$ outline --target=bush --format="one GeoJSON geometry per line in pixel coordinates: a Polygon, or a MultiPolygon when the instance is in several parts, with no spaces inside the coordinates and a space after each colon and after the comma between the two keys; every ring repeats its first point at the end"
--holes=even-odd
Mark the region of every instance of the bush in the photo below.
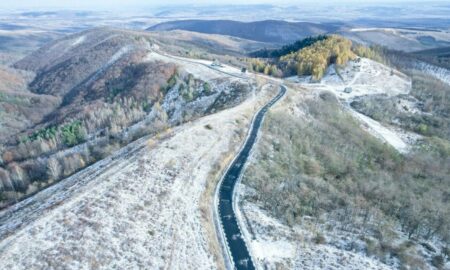
{"type": "Polygon", "coordinates": [[[79,121],[75,121],[71,123],[63,126],[62,126],[61,130],[61,134],[63,142],[68,146],[73,146],[85,141],[87,135],[86,130],[82,125],[83,124],[79,121]]]}
{"type": "Polygon", "coordinates": [[[322,244],[326,243],[326,239],[325,238],[322,234],[318,233],[314,236],[313,241],[316,244],[322,244]]]}
{"type": "Polygon", "coordinates": [[[431,262],[433,266],[439,269],[443,269],[443,268],[445,264],[445,260],[443,256],[441,255],[437,255],[432,258],[431,262]]]}
{"type": "Polygon", "coordinates": [[[212,91],[210,84],[208,82],[204,82],[203,86],[203,90],[206,95],[207,93],[207,95],[211,93],[212,91]]]}

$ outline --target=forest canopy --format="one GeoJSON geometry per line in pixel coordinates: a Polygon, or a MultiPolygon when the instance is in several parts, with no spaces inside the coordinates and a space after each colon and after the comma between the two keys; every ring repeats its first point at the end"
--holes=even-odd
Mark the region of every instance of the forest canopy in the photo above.
{"type": "Polygon", "coordinates": [[[310,37],[285,46],[278,50],[265,50],[256,52],[250,55],[257,58],[252,58],[249,62],[249,70],[264,73],[268,75],[279,77],[284,77],[296,75],[300,76],[311,75],[314,80],[320,80],[324,75],[328,67],[332,64],[336,64],[337,66],[344,65],[350,60],[355,60],[358,56],[369,58],[382,63],[384,59],[378,51],[361,45],[354,45],[349,39],[336,35],[331,35],[327,36],[323,35],[322,36],[310,37]]]}
{"type": "Polygon", "coordinates": [[[312,45],[318,41],[324,40],[328,38],[328,36],[326,35],[321,35],[317,36],[304,38],[306,39],[299,40],[291,44],[285,45],[279,49],[275,49],[269,50],[267,49],[259,50],[250,54],[251,57],[260,58],[277,58],[290,53],[295,52],[304,48],[312,45]]]}
{"type": "Polygon", "coordinates": [[[295,70],[297,75],[312,75],[315,80],[318,80],[322,78],[327,68],[330,64],[345,65],[348,61],[356,58],[356,54],[352,50],[352,41],[336,35],[332,35],[325,39],[317,42],[312,45],[293,53],[288,54],[280,58],[281,64],[285,66],[287,70],[295,70]]]}

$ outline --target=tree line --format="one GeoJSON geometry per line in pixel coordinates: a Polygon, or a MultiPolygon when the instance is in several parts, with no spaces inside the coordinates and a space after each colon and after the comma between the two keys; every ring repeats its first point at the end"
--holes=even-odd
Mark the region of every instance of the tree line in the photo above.
{"type": "Polygon", "coordinates": [[[315,80],[320,80],[324,75],[328,67],[333,64],[340,66],[345,65],[349,60],[353,60],[358,57],[365,57],[383,63],[387,62],[382,55],[382,50],[379,48],[371,48],[361,45],[352,43],[349,39],[336,35],[322,35],[315,37],[310,37],[285,46],[277,50],[262,50],[250,54],[253,58],[248,59],[248,70],[251,71],[262,73],[276,77],[285,77],[297,75],[300,76],[311,76],[315,80]]]}

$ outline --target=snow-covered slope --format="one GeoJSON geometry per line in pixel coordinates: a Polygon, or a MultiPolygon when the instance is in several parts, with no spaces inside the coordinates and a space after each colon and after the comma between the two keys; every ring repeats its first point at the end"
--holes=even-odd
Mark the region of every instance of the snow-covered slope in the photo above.
{"type": "Polygon", "coordinates": [[[388,96],[394,96],[408,94],[411,89],[411,81],[406,75],[369,59],[361,58],[358,60],[349,62],[344,68],[336,68],[333,64],[329,67],[326,74],[320,83],[310,83],[308,78],[289,78],[290,81],[298,83],[307,88],[317,91],[327,90],[333,92],[337,97],[343,101],[343,105],[360,121],[367,130],[375,136],[387,142],[399,151],[403,153],[408,151],[411,145],[419,136],[410,132],[406,132],[393,127],[384,125],[354,110],[349,105],[354,98],[369,95],[377,95],[382,94],[388,96]]]}
{"type": "Polygon", "coordinates": [[[447,69],[433,65],[420,61],[415,61],[413,67],[411,67],[411,68],[419,70],[446,83],[450,86],[450,71],[447,69]]]}
{"type": "Polygon", "coordinates": [[[249,245],[256,257],[257,261],[262,269],[263,265],[269,269],[279,269],[276,267],[282,265],[290,269],[299,269],[312,270],[319,269],[348,270],[357,270],[361,269],[374,270],[386,270],[392,268],[372,258],[370,258],[356,252],[343,250],[330,245],[312,243],[311,239],[315,237],[311,232],[299,226],[291,228],[279,222],[276,218],[272,217],[258,206],[252,203],[244,201],[243,209],[246,213],[248,221],[252,229],[253,237],[249,245]]]}
{"type": "MultiPolygon", "coordinates": [[[[82,172],[13,207],[16,211],[1,228],[0,259],[5,269],[48,269],[52,268],[77,269],[209,269],[216,268],[215,254],[210,248],[208,239],[204,222],[199,206],[203,199],[202,194],[208,181],[215,181],[207,176],[221,161],[221,156],[229,151],[237,151],[246,129],[254,112],[272,93],[264,92],[234,108],[185,124],[162,136],[160,140],[152,139],[143,139],[127,147],[137,149],[131,152],[125,151],[112,158],[114,166],[106,166],[100,162],[89,169],[99,172],[96,177],[81,186],[76,186],[76,182],[86,178],[82,172]],[[30,207],[37,204],[42,206],[29,211],[30,207]],[[75,182],[75,188],[70,188],[69,181],[75,182]]],[[[4,217],[10,214],[8,209],[0,213],[4,217]]]]}

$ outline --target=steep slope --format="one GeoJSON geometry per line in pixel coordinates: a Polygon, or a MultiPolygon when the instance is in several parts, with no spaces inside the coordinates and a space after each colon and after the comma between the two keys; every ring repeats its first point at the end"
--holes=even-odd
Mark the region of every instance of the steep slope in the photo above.
{"type": "Polygon", "coordinates": [[[32,79],[33,74],[17,70],[4,66],[0,66],[0,144],[15,134],[16,134],[33,126],[41,121],[45,115],[49,113],[59,104],[60,100],[56,97],[48,95],[38,95],[27,90],[27,82],[32,79]]]}
{"type": "Polygon", "coordinates": [[[140,40],[138,34],[119,30],[97,29],[63,39],[50,44],[44,47],[15,64],[15,68],[33,71],[37,74],[35,79],[31,82],[30,87],[33,92],[41,94],[44,93],[62,97],[69,99],[81,92],[83,87],[92,87],[92,83],[101,77],[105,75],[108,71],[117,67],[119,70],[137,63],[142,59],[149,47],[149,41],[142,38],[140,40]]]}
{"type": "Polygon", "coordinates": [[[400,269],[408,268],[429,269],[448,269],[449,222],[450,212],[448,201],[450,146],[449,120],[450,88],[445,79],[445,69],[416,64],[417,60],[408,53],[395,53],[383,55],[400,69],[363,58],[356,58],[343,65],[330,64],[321,80],[311,80],[311,76],[297,76],[289,78],[292,89],[285,100],[269,114],[261,138],[245,174],[241,191],[243,219],[247,224],[244,234],[260,268],[317,269],[400,269]]]}
{"type": "Polygon", "coordinates": [[[245,22],[226,20],[182,20],[167,22],[155,25],[147,29],[149,31],[161,31],[184,30],[204,33],[226,35],[263,42],[278,43],[287,43],[301,39],[310,36],[334,32],[341,26],[334,24],[322,24],[303,22],[291,22],[271,20],[250,22],[245,22]]]}

